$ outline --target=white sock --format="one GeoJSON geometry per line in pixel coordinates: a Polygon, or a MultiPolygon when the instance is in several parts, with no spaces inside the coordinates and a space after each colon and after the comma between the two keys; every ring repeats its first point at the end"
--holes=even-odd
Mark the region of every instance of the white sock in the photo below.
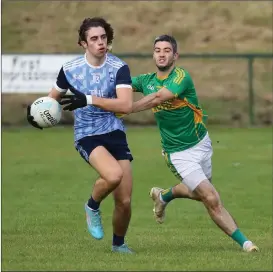
{"type": "Polygon", "coordinates": [[[253,245],[254,244],[250,241],[245,241],[243,245],[243,249],[246,249],[253,245]]]}

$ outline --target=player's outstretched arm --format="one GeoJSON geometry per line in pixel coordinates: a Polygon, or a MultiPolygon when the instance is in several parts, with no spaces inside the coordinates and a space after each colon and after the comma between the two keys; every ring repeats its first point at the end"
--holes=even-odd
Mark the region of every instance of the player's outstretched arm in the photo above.
{"type": "Polygon", "coordinates": [[[149,95],[148,95],[133,103],[132,109],[132,113],[134,113],[150,109],[157,105],[157,98],[156,93],[154,93],[149,95]]]}
{"type": "Polygon", "coordinates": [[[170,91],[167,88],[163,87],[158,92],[150,94],[139,100],[133,103],[133,107],[132,112],[134,113],[150,109],[159,105],[163,102],[171,99],[175,98],[175,95],[170,91]]]}
{"type": "Polygon", "coordinates": [[[185,72],[179,70],[176,74],[172,81],[170,81],[162,88],[157,92],[146,96],[133,104],[133,108],[132,112],[137,112],[145,110],[150,109],[159,105],[165,101],[173,99],[177,97],[187,90],[188,86],[191,81],[189,77],[185,75],[185,72]]]}

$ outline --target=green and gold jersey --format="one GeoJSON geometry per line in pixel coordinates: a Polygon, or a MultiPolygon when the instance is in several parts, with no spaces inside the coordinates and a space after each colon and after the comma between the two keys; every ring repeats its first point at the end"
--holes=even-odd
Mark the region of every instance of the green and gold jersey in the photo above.
{"type": "Polygon", "coordinates": [[[171,153],[185,150],[195,145],[203,139],[207,132],[204,122],[206,116],[199,105],[197,96],[193,81],[189,73],[185,70],[181,68],[175,67],[166,79],[159,79],[156,73],[143,74],[132,78],[132,83],[134,91],[143,93],[144,96],[154,93],[164,87],[171,91],[175,96],[173,99],[166,101],[152,109],[154,113],[157,124],[160,130],[161,140],[163,149],[168,153],[171,153]]]}

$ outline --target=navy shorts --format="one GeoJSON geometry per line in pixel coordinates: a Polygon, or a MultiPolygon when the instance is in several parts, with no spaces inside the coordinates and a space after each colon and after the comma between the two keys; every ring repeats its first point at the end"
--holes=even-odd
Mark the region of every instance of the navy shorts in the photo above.
{"type": "Polygon", "coordinates": [[[89,157],[91,153],[95,148],[99,146],[103,146],[116,160],[127,160],[132,161],[133,159],[127,142],[126,135],[122,130],[116,130],[109,133],[103,134],[101,135],[87,136],[79,140],[75,144],[75,148],[80,154],[83,159],[89,164],[89,157]]]}

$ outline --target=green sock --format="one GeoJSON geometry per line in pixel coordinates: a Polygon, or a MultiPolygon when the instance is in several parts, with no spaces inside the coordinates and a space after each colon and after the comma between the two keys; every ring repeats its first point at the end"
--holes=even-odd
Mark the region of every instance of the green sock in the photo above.
{"type": "Polygon", "coordinates": [[[163,201],[167,203],[174,199],[174,197],[172,193],[172,187],[170,188],[165,190],[161,192],[161,197],[163,201]]]}
{"type": "Polygon", "coordinates": [[[248,240],[244,235],[239,229],[237,229],[232,233],[231,238],[235,241],[242,247],[243,247],[244,242],[248,241],[248,240]]]}

